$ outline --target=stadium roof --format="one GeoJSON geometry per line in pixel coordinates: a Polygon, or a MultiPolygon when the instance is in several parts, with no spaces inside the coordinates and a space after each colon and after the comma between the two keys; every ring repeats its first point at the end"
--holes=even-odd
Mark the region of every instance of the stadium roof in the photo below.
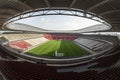
{"type": "Polygon", "coordinates": [[[94,32],[103,31],[104,30],[105,31],[109,29],[109,26],[108,26],[104,24],[96,24],[85,28],[74,30],[49,30],[36,27],[26,24],[20,23],[11,23],[7,25],[6,24],[7,29],[13,30],[17,30],[28,31],[38,32],[42,32],[45,33],[43,32],[48,33],[54,33],[52,32],[57,33],[77,33],[90,32],[94,32]]]}
{"type": "Polygon", "coordinates": [[[120,31],[120,7],[119,3],[120,5],[120,0],[0,0],[0,25],[2,26],[5,21],[10,17],[12,17],[12,16],[25,11],[29,10],[33,10],[39,8],[46,8],[46,7],[50,9],[50,8],[55,7],[65,7],[69,9],[74,8],[80,9],[94,13],[97,15],[102,17],[106,21],[110,24],[112,25],[111,31],[120,31]]]}

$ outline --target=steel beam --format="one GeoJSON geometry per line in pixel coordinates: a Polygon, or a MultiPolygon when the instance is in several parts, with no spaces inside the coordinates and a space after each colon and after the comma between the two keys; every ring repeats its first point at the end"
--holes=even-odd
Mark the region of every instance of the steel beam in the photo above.
{"type": "Polygon", "coordinates": [[[44,0],[44,1],[49,8],[51,7],[51,5],[49,1],[48,0],[44,0]]]}
{"type": "Polygon", "coordinates": [[[97,4],[92,6],[93,7],[88,8],[87,11],[90,11],[106,3],[111,1],[113,0],[105,0],[101,1],[101,2],[97,4]]]}
{"type": "Polygon", "coordinates": [[[77,1],[78,0],[73,0],[70,5],[69,8],[72,8],[77,1]]]}
{"type": "Polygon", "coordinates": [[[101,16],[113,13],[118,12],[120,12],[120,10],[110,10],[112,11],[108,11],[98,14],[101,16]]]}

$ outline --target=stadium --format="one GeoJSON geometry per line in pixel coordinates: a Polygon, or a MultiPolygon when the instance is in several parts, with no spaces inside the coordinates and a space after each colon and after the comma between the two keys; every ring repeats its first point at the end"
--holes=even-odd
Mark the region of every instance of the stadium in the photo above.
{"type": "Polygon", "coordinates": [[[1,24],[0,31],[0,80],[119,80],[120,78],[120,38],[120,15],[119,17],[120,11],[120,0],[0,0],[0,26],[1,24]]]}

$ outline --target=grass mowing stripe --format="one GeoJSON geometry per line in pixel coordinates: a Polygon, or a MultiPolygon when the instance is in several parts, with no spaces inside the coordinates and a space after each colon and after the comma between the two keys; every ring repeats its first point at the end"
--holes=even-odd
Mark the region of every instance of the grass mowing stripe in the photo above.
{"type": "Polygon", "coordinates": [[[44,44],[32,49],[33,50],[28,51],[30,52],[33,53],[31,52],[37,53],[41,54],[39,53],[43,52],[44,49],[48,46],[49,46],[50,42],[49,44],[49,41],[45,43],[44,44]]]}
{"type": "Polygon", "coordinates": [[[87,53],[86,51],[79,47],[79,46],[73,43],[74,44],[73,47],[74,50],[76,54],[80,55],[83,55],[87,53]],[[81,54],[79,54],[79,53],[80,53],[81,54]]]}
{"type": "Polygon", "coordinates": [[[41,54],[45,55],[44,54],[48,55],[53,55],[54,52],[60,47],[60,41],[56,41],[58,40],[54,41],[49,41],[45,43],[44,44],[37,47],[29,51],[30,53],[34,53],[40,55],[40,54],[43,55],[41,54]],[[52,53],[52,54],[51,54],[51,53],[52,53]]]}
{"type": "Polygon", "coordinates": [[[60,42],[61,41],[56,41],[55,43],[53,42],[50,47],[47,48],[48,50],[47,54],[50,55],[54,55],[55,52],[58,48],[59,50],[60,42]]]}
{"type": "Polygon", "coordinates": [[[41,52],[46,53],[50,52],[51,48],[52,50],[53,48],[56,44],[56,42],[52,43],[54,42],[48,42],[50,43],[41,50],[43,51],[41,52]]]}
{"type": "Polygon", "coordinates": [[[73,51],[71,50],[71,46],[73,46],[69,44],[69,41],[63,41],[64,47],[63,46],[63,51],[65,51],[66,56],[68,56],[72,55],[73,51]]]}

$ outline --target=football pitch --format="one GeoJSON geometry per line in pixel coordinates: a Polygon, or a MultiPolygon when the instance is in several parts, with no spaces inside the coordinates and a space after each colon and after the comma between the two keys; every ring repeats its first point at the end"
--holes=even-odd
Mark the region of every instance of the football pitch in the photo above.
{"type": "Polygon", "coordinates": [[[63,55],[63,57],[71,57],[82,56],[91,54],[84,49],[77,45],[71,41],[65,40],[51,40],[43,44],[32,49],[28,51],[28,55],[29,54],[40,56],[57,57],[55,55],[56,51],[58,53],[62,53],[63,55]]]}

